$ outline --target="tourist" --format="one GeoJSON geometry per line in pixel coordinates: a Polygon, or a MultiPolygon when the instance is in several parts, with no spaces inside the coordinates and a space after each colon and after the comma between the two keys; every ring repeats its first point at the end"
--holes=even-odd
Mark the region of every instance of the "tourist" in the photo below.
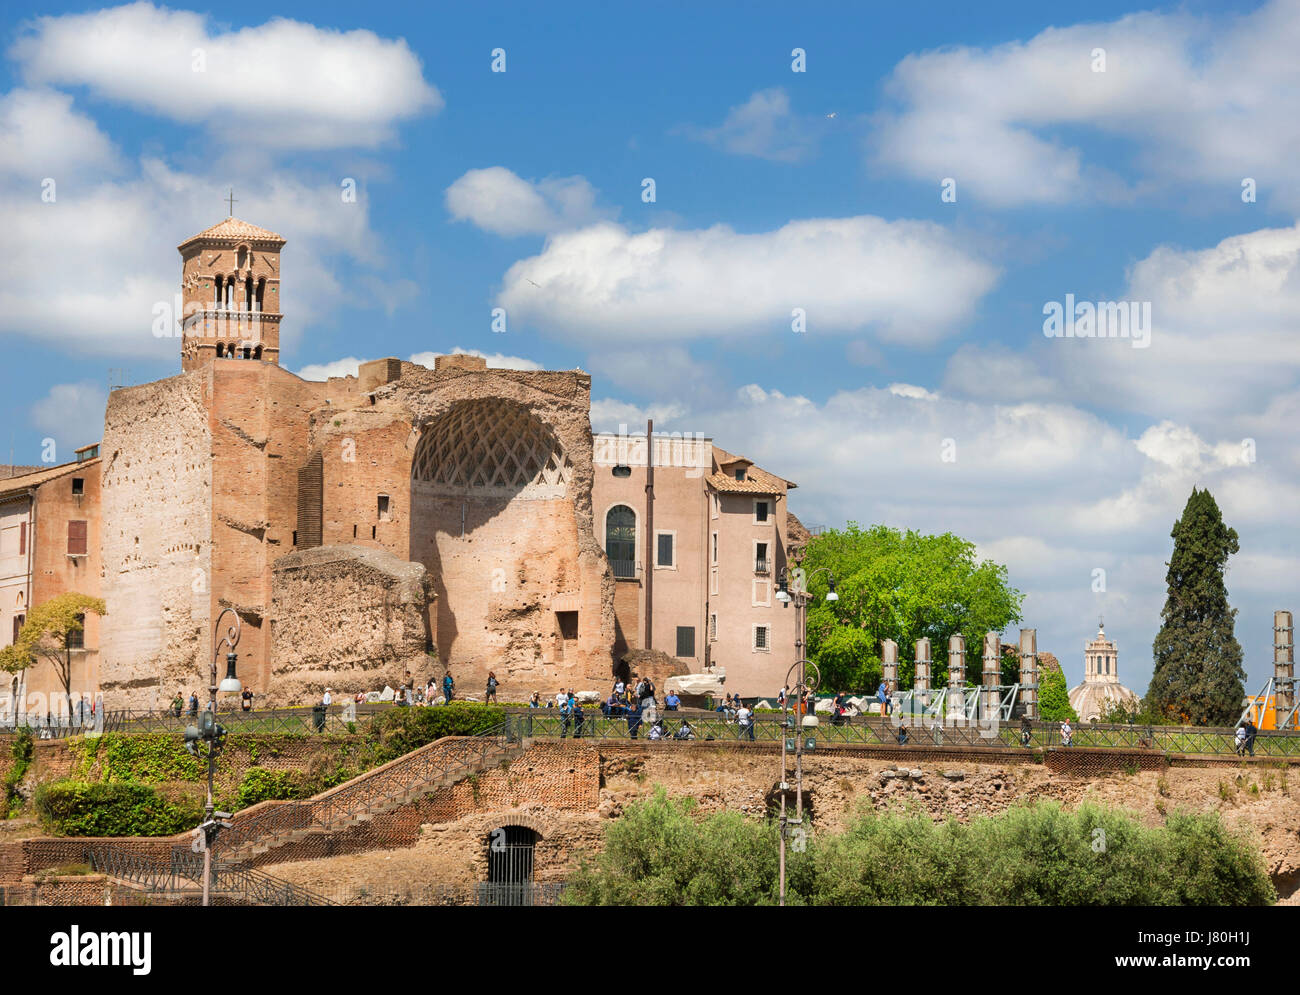
{"type": "Polygon", "coordinates": [[[567,737],[571,719],[571,706],[568,698],[561,691],[561,695],[557,696],[561,701],[560,707],[561,723],[561,738],[563,739],[567,737]]]}
{"type": "Polygon", "coordinates": [[[670,711],[678,710],[680,706],[680,699],[675,691],[669,691],[665,699],[665,710],[670,711]]]}
{"type": "Polygon", "coordinates": [[[1254,757],[1254,744],[1257,733],[1257,728],[1251,719],[1247,718],[1244,726],[1246,733],[1246,744],[1247,750],[1250,756],[1254,757]]]}
{"type": "Polygon", "coordinates": [[[1067,718],[1061,725],[1060,729],[1062,745],[1068,747],[1072,745],[1072,735],[1073,731],[1070,723],[1067,718]]]}
{"type": "Polygon", "coordinates": [[[892,709],[886,682],[882,680],[877,691],[877,698],[880,704],[881,709],[880,713],[882,717],[891,714],[892,709]]]}
{"type": "Polygon", "coordinates": [[[184,701],[181,690],[178,690],[171,703],[171,708],[175,717],[179,719],[182,713],[184,706],[184,701]]]}
{"type": "Polygon", "coordinates": [[[788,695],[788,685],[785,685],[778,694],[777,701],[778,708],[784,710],[788,695]]]}
{"type": "Polygon", "coordinates": [[[536,709],[541,707],[539,692],[533,692],[529,701],[528,706],[531,709],[536,709]]]}
{"type": "Polygon", "coordinates": [[[254,696],[250,687],[245,687],[241,696],[241,707],[243,712],[251,712],[254,696]]]}
{"type": "Polygon", "coordinates": [[[321,704],[327,708],[331,706],[333,701],[332,696],[332,688],[326,686],[322,697],[321,704]]]}
{"type": "Polygon", "coordinates": [[[1021,745],[1027,748],[1031,745],[1032,729],[1032,723],[1026,714],[1021,716],[1021,745]]]}
{"type": "Polygon", "coordinates": [[[906,724],[900,724],[897,735],[898,745],[902,746],[907,744],[908,740],[908,730],[906,724]]]}
{"type": "Polygon", "coordinates": [[[444,703],[449,703],[453,700],[454,694],[454,680],[449,669],[442,680],[444,703]]]}
{"type": "Polygon", "coordinates": [[[613,690],[613,694],[618,697],[621,697],[624,693],[626,689],[625,683],[621,677],[620,677],[615,680],[613,690]]]}
{"type": "Polygon", "coordinates": [[[660,720],[654,723],[651,728],[648,735],[648,739],[652,741],[659,741],[664,738],[663,722],[660,720]]]}
{"type": "Polygon", "coordinates": [[[496,703],[497,699],[496,697],[498,684],[499,683],[494,672],[490,670],[487,679],[485,697],[485,703],[490,702],[496,703]]]}
{"type": "MultiPolygon", "coordinates": [[[[430,705],[434,704],[437,697],[435,680],[431,676],[426,685],[425,694],[426,702],[430,705]]],[[[359,701],[364,699],[358,699],[359,701]]]]}
{"type": "Polygon", "coordinates": [[[638,730],[641,723],[641,713],[638,701],[627,706],[626,719],[630,738],[634,740],[638,738],[638,730]]]}
{"type": "Polygon", "coordinates": [[[681,725],[675,734],[673,738],[677,740],[693,740],[695,736],[694,732],[687,719],[683,719],[681,725]]]}
{"type": "Polygon", "coordinates": [[[755,741],[754,720],[754,712],[740,701],[738,694],[735,699],[738,706],[737,711],[737,717],[740,737],[755,741]]]}
{"type": "Polygon", "coordinates": [[[1244,756],[1246,751],[1246,742],[1247,734],[1244,726],[1240,726],[1236,729],[1235,740],[1235,748],[1238,756],[1244,756]]]}
{"type": "Polygon", "coordinates": [[[585,719],[585,715],[580,703],[575,699],[571,699],[571,703],[570,707],[574,722],[574,739],[582,738],[585,719]]]}
{"type": "Polygon", "coordinates": [[[197,717],[199,706],[199,701],[196,692],[192,692],[189,701],[189,708],[188,713],[190,717],[197,717]]]}

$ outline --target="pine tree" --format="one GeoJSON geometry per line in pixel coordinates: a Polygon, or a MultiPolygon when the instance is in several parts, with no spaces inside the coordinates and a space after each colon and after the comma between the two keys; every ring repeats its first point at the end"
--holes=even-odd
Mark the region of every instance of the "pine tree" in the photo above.
{"type": "Polygon", "coordinates": [[[1234,635],[1235,610],[1229,607],[1224,580],[1228,557],[1239,550],[1237,531],[1224,525],[1218,505],[1208,490],[1194,490],[1173,530],[1174,548],[1167,569],[1167,598],[1162,614],[1163,624],[1153,643],[1154,668],[1146,701],[1152,710],[1173,720],[1195,724],[1229,726],[1235,723],[1242,711],[1245,694],[1242,650],[1234,635]]]}
{"type": "Polygon", "coordinates": [[[1040,670],[1039,713],[1042,720],[1058,722],[1068,719],[1073,722],[1078,722],[1078,717],[1070,704],[1065,677],[1058,664],[1055,669],[1045,666],[1040,670]]]}

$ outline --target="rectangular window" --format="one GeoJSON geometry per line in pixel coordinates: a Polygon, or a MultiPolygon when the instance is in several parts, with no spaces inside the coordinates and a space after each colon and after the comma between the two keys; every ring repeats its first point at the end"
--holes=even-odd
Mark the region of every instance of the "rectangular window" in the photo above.
{"type": "Polygon", "coordinates": [[[19,547],[18,551],[20,555],[25,555],[27,542],[27,522],[20,522],[19,531],[19,547]]]}
{"type": "Polygon", "coordinates": [[[734,476],[735,480],[744,482],[745,478],[745,471],[743,468],[739,468],[734,471],[734,476]]]}
{"type": "Polygon", "coordinates": [[[380,494],[377,500],[377,515],[379,521],[390,521],[390,499],[388,495],[380,494]]]}
{"type": "Polygon", "coordinates": [[[767,626],[755,626],[754,631],[754,649],[760,651],[764,651],[769,649],[769,634],[767,626]]]}
{"type": "Polygon", "coordinates": [[[770,573],[771,566],[768,559],[768,543],[764,542],[755,543],[755,572],[759,574],[766,574],[770,573]]]}
{"type": "Polygon", "coordinates": [[[680,658],[693,658],[695,654],[695,628],[691,626],[678,626],[676,630],[676,656],[680,658]]]}
{"type": "Polygon", "coordinates": [[[17,642],[21,628],[25,622],[25,614],[17,614],[13,620],[13,642],[17,642]]]}
{"type": "Polygon", "coordinates": [[[72,480],[72,496],[80,496],[84,494],[84,478],[74,478],[72,480]]]}
{"type": "Polygon", "coordinates": [[[67,646],[71,649],[84,649],[84,634],[85,614],[79,614],[75,617],[82,626],[82,628],[77,630],[68,632],[67,646]]]}
{"type": "Polygon", "coordinates": [[[712,532],[711,562],[716,565],[718,563],[719,541],[719,534],[716,532],[712,532]]]}
{"type": "Polygon", "coordinates": [[[67,554],[72,555],[87,555],[87,521],[68,521],[68,537],[67,554]]]}
{"type": "Polygon", "coordinates": [[[578,612],[574,611],[561,611],[556,613],[561,635],[564,640],[572,641],[578,639],[578,612]]]}
{"type": "Polygon", "coordinates": [[[717,613],[711,613],[709,619],[709,637],[710,641],[716,641],[717,637],[717,613]]]}
{"type": "Polygon", "coordinates": [[[656,565],[660,567],[674,567],[674,535],[670,533],[658,533],[657,538],[657,554],[656,565]]]}
{"type": "Polygon", "coordinates": [[[769,502],[765,500],[760,501],[755,501],[754,508],[754,520],[756,524],[765,524],[769,518],[769,502]]]}

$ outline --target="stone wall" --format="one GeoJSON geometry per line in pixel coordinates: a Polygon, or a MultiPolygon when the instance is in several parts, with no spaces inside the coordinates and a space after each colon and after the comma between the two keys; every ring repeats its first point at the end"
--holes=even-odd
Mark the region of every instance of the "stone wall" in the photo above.
{"type": "Polygon", "coordinates": [[[109,395],[101,453],[103,594],[108,612],[101,627],[100,669],[101,685],[108,707],[159,708],[180,688],[189,691],[207,683],[212,539],[212,463],[206,399],[207,377],[200,371],[141,386],[115,390],[109,395]]]}
{"type": "Polygon", "coordinates": [[[344,694],[400,686],[405,670],[427,679],[431,661],[425,651],[430,635],[427,622],[428,582],[425,568],[383,550],[346,546],[326,546],[290,553],[274,562],[271,615],[274,673],[264,700],[268,703],[292,702],[318,696],[327,685],[344,694]]]}

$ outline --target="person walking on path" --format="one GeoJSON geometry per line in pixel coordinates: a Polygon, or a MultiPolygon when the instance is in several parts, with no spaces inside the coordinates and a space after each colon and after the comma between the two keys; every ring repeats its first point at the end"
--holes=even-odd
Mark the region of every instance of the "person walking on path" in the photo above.
{"type": "Polygon", "coordinates": [[[1254,757],[1254,744],[1258,730],[1252,720],[1248,718],[1244,727],[1246,731],[1246,747],[1250,756],[1254,757]]]}
{"type": "Polygon", "coordinates": [[[444,703],[449,703],[453,700],[454,692],[454,680],[449,669],[442,680],[444,703]]]}
{"type": "Polygon", "coordinates": [[[1060,729],[1062,741],[1062,745],[1068,747],[1072,745],[1072,739],[1073,729],[1068,719],[1063,721],[1060,729]]]}
{"type": "Polygon", "coordinates": [[[199,701],[196,692],[192,692],[189,701],[189,706],[188,713],[190,717],[197,717],[199,706],[199,701]]]}
{"type": "Polygon", "coordinates": [[[487,679],[485,697],[485,703],[490,702],[497,703],[497,688],[499,684],[494,672],[490,670],[487,679]]]}
{"type": "Polygon", "coordinates": [[[184,707],[184,700],[181,691],[178,690],[171,703],[171,708],[175,717],[179,719],[182,714],[184,707]]]}
{"type": "Polygon", "coordinates": [[[737,695],[737,702],[739,706],[737,712],[737,717],[739,730],[741,738],[746,738],[751,742],[755,740],[754,721],[754,712],[742,702],[740,702],[737,695]]]}

